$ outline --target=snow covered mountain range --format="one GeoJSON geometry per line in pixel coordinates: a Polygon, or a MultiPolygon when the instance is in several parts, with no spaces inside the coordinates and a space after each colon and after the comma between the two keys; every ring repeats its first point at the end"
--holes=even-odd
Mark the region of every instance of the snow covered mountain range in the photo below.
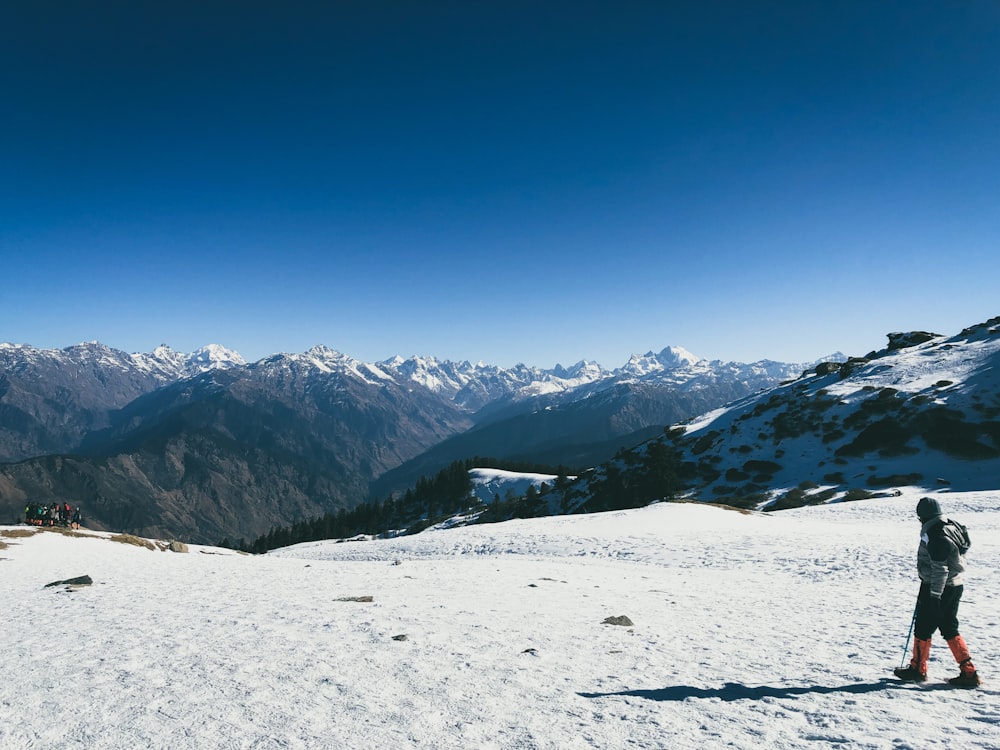
{"type": "Polygon", "coordinates": [[[586,507],[601,487],[626,475],[630,486],[652,486],[655,482],[642,482],[651,451],[674,455],[678,469],[670,489],[696,499],[755,509],[779,509],[896,493],[902,486],[944,491],[997,490],[1000,486],[1000,316],[947,337],[929,333],[890,334],[887,348],[864,357],[820,364],[795,380],[744,398],[681,423],[596,470],[571,491],[579,507],[586,507]]]}
{"type": "Polygon", "coordinates": [[[0,343],[0,365],[5,370],[59,370],[71,367],[75,369],[91,368],[97,371],[116,371],[129,374],[136,372],[146,374],[163,384],[214,369],[247,364],[238,353],[216,344],[208,345],[188,354],[177,352],[165,344],[156,348],[150,353],[138,353],[130,354],[104,345],[96,341],[79,343],[61,350],[41,349],[22,344],[0,343]]]}
{"type": "Polygon", "coordinates": [[[414,357],[367,364],[324,346],[244,364],[234,353],[211,348],[187,357],[162,348],[150,355],[127,355],[92,344],[66,350],[53,368],[36,364],[55,355],[6,344],[0,351],[0,437],[9,461],[0,465],[0,512],[14,517],[27,498],[72,498],[85,503],[103,527],[203,541],[256,536],[273,528],[400,491],[458,459],[485,456],[563,466],[581,475],[575,497],[557,502],[560,508],[599,509],[597,487],[622,487],[655,500],[657,482],[640,478],[650,444],[679,455],[678,480],[693,497],[749,507],[787,507],[923,483],[978,489],[995,485],[1000,468],[999,399],[995,372],[997,319],[948,337],[925,333],[891,334],[886,349],[863,356],[809,364],[707,362],[675,347],[634,358],[614,372],[584,361],[571,368],[503,368],[414,357]],[[11,456],[11,448],[35,452],[11,456]]]}
{"type": "MultiPolygon", "coordinates": [[[[609,371],[599,364],[583,360],[570,367],[539,368],[521,364],[508,368],[483,363],[457,362],[430,357],[393,357],[377,363],[366,363],[323,345],[299,354],[278,353],[249,365],[255,368],[308,367],[320,373],[350,375],[373,383],[393,379],[400,383],[410,381],[451,400],[470,412],[502,399],[519,400],[572,391],[595,384],[659,381],[686,388],[698,388],[723,373],[750,383],[792,377],[813,363],[783,363],[767,360],[750,364],[703,360],[680,347],[668,347],[659,352],[633,356],[622,367],[609,371]]],[[[116,377],[132,384],[137,391],[149,391],[150,385],[161,386],[213,370],[249,366],[240,354],[214,343],[185,355],[163,344],[149,353],[127,353],[93,341],[58,350],[40,349],[21,344],[0,343],[0,375],[30,373],[33,378],[55,377],[53,373],[67,373],[66,377],[81,380],[91,377],[105,385],[116,377]]],[[[843,358],[839,351],[819,361],[843,358]]]]}
{"type": "Polygon", "coordinates": [[[477,455],[587,467],[669,424],[798,375],[805,365],[764,362],[749,365],[704,361],[677,347],[646,354],[611,372],[589,362],[546,370],[520,365],[510,368],[413,356],[369,364],[322,345],[298,354],[277,354],[252,363],[217,345],[184,355],[162,345],[150,354],[127,354],[94,342],[56,351],[9,344],[0,346],[0,513],[14,518],[28,500],[74,499],[88,506],[92,522],[113,528],[213,542],[224,538],[255,537],[274,526],[356,505],[369,497],[401,491],[455,461],[477,455]]]}
{"type": "Polygon", "coordinates": [[[764,361],[749,365],[702,360],[677,346],[633,358],[623,367],[610,371],[584,360],[569,368],[558,366],[549,370],[523,365],[506,368],[481,363],[453,362],[432,357],[396,357],[377,363],[366,363],[321,345],[300,354],[279,354],[248,364],[238,353],[213,344],[184,355],[163,344],[152,352],[129,354],[93,341],[59,350],[37,349],[26,345],[0,344],[0,456],[0,460],[13,461],[54,452],[73,452],[89,432],[110,427],[110,413],[155,390],[211,372],[228,370],[265,376],[273,382],[294,379],[352,379],[374,387],[393,383],[398,387],[418,386],[472,416],[487,407],[505,414],[533,408],[525,405],[546,398],[545,406],[581,399],[618,384],[639,383],[666,385],[678,390],[704,390],[722,381],[737,383],[748,392],[797,374],[807,365],[764,361]]]}

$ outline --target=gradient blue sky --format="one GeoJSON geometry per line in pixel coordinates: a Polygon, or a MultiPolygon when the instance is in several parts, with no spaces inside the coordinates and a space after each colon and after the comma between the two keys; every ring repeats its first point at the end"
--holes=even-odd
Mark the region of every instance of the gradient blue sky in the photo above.
{"type": "Polygon", "coordinates": [[[1000,4],[994,0],[793,2],[629,1],[188,2],[11,0],[0,5],[0,340],[56,349],[93,338],[128,351],[148,351],[163,342],[182,352],[219,342],[252,359],[324,344],[366,361],[411,354],[547,367],[586,358],[617,368],[633,354],[677,344],[709,359],[808,361],[837,350],[857,356],[882,346],[889,331],[927,329],[949,334],[1000,313],[1000,4]]]}

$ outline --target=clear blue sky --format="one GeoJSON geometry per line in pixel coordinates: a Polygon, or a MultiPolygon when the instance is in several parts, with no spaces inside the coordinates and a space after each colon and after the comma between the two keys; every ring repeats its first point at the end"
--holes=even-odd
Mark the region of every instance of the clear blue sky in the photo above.
{"type": "Polygon", "coordinates": [[[252,359],[324,344],[366,361],[413,354],[545,367],[586,358],[617,368],[633,354],[677,344],[710,359],[808,361],[837,350],[859,355],[882,346],[889,331],[920,329],[951,333],[1000,313],[1000,9],[996,0],[789,2],[484,1],[200,2],[9,0],[0,7],[0,340],[55,349],[93,338],[128,351],[148,351],[163,342],[182,352],[219,342],[252,359]]]}

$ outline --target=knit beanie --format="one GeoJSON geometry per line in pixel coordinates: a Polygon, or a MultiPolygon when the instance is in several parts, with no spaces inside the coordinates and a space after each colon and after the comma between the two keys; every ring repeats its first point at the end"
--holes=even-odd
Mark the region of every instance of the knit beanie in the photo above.
{"type": "Polygon", "coordinates": [[[939,502],[935,499],[931,497],[922,497],[918,502],[916,510],[918,516],[922,521],[926,521],[937,516],[943,515],[939,502]]]}

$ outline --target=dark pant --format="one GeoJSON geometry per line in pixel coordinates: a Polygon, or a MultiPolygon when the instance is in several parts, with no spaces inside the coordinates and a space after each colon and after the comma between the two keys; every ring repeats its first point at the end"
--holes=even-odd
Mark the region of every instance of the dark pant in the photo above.
{"type": "Polygon", "coordinates": [[[941,635],[947,640],[952,638],[959,634],[959,626],[957,614],[964,587],[960,586],[946,586],[942,595],[939,612],[930,607],[930,591],[928,583],[921,583],[917,604],[917,613],[914,631],[916,637],[923,640],[931,638],[936,630],[940,630],[941,635]]]}

